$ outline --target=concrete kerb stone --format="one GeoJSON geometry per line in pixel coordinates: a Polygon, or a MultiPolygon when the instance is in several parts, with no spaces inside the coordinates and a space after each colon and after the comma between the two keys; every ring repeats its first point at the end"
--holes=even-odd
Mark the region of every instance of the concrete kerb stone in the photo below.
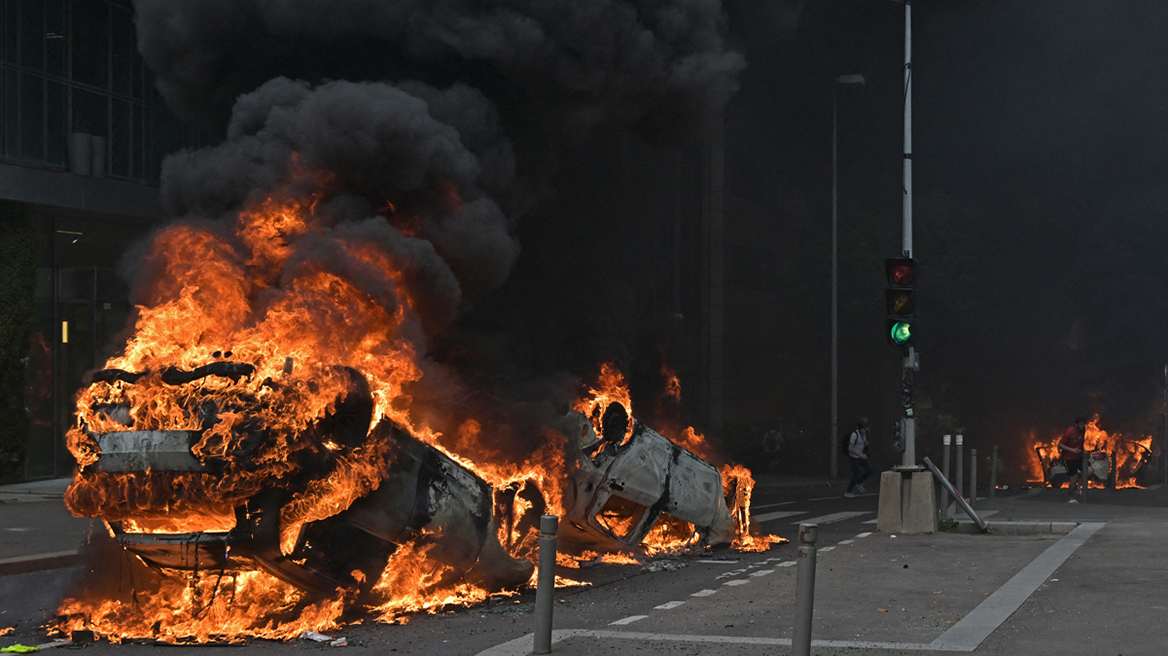
{"type": "Polygon", "coordinates": [[[79,564],[82,559],[80,550],[63,551],[0,559],[0,576],[9,576],[33,572],[67,568],[79,564]]]}
{"type": "MultiPolygon", "coordinates": [[[[1072,521],[986,521],[991,533],[1011,535],[1068,534],[1081,524],[1080,522],[1072,521]]],[[[965,533],[981,533],[972,520],[957,520],[956,532],[965,533]]]]}

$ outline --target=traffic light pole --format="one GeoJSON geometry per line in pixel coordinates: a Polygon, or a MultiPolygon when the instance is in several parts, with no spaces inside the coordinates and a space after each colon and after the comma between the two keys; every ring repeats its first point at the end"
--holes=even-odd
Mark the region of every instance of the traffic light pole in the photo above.
{"type": "MultiPolygon", "coordinates": [[[[902,257],[913,258],[912,217],[912,152],[911,107],[912,74],[911,61],[911,0],[904,0],[905,14],[904,99],[903,189],[903,204],[902,257]]],[[[902,383],[902,413],[904,424],[905,447],[901,468],[918,468],[915,450],[915,418],[914,375],[919,367],[919,357],[914,347],[909,346],[903,360],[902,383]]]]}

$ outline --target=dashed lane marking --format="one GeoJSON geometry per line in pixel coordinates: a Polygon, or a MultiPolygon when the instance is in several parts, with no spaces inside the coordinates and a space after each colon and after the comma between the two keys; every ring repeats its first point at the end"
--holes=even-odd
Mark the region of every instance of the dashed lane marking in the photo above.
{"type": "Polygon", "coordinates": [[[627,625],[640,620],[649,617],[645,615],[633,615],[610,623],[610,625],[627,625]]]}
{"type": "Polygon", "coordinates": [[[863,532],[858,534],[854,537],[859,538],[865,538],[873,534],[870,532],[863,532]]]}
{"type": "Polygon", "coordinates": [[[777,567],[790,567],[795,565],[797,561],[786,561],[788,562],[783,562],[778,564],[777,567]]]}
{"type": "Polygon", "coordinates": [[[768,575],[774,573],[775,569],[769,569],[765,570],[761,570],[750,574],[751,577],[760,577],[768,575]]]}
{"type": "Polygon", "coordinates": [[[833,546],[827,546],[829,547],[824,547],[818,550],[820,554],[821,553],[824,553],[835,549],[837,547],[833,546]]]}
{"type": "Polygon", "coordinates": [[[847,540],[843,540],[836,544],[841,545],[851,544],[855,542],[855,540],[853,539],[849,539],[847,540]]]}
{"type": "Polygon", "coordinates": [[[662,610],[668,610],[673,609],[685,604],[685,601],[671,601],[654,607],[655,609],[662,610]]]}
{"type": "Polygon", "coordinates": [[[717,590],[704,589],[697,592],[691,594],[690,596],[695,597],[706,597],[715,594],[717,590]]]}
{"type": "Polygon", "coordinates": [[[791,524],[797,524],[806,523],[822,525],[834,523],[850,519],[864,515],[871,514],[871,511],[847,511],[796,521],[791,524]]]}
{"type": "Polygon", "coordinates": [[[733,580],[727,581],[722,585],[729,586],[738,586],[746,584],[750,582],[748,579],[737,579],[733,580]]]}

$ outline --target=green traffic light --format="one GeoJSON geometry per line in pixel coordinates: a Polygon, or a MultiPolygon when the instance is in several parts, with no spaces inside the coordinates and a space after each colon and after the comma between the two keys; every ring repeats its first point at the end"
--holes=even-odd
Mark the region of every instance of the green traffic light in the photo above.
{"type": "Polygon", "coordinates": [[[912,327],[910,323],[904,322],[897,322],[892,325],[890,332],[891,339],[895,345],[900,346],[908,344],[912,339],[912,327]]]}

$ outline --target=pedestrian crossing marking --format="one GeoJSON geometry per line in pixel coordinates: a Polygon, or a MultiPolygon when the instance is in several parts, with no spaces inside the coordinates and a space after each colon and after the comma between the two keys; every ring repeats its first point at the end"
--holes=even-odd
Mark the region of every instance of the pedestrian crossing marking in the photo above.
{"type": "Polygon", "coordinates": [[[846,511],[807,519],[802,519],[796,522],[792,522],[792,524],[799,524],[803,523],[823,525],[834,523],[850,519],[864,515],[871,514],[871,511],[846,511]]]}
{"type": "Polygon", "coordinates": [[[808,514],[807,511],[773,511],[775,512],[764,513],[759,515],[755,515],[753,518],[757,523],[761,523],[798,515],[808,514]]]}

